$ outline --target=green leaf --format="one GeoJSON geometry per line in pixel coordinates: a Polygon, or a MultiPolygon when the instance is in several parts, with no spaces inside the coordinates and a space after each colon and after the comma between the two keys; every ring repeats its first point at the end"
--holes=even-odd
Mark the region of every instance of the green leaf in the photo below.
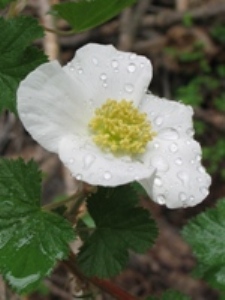
{"type": "Polygon", "coordinates": [[[5,6],[14,1],[16,0],[0,0],[0,9],[4,8],[5,6]]]}
{"type": "Polygon", "coordinates": [[[159,297],[149,297],[146,299],[144,300],[190,300],[190,297],[187,296],[182,294],[179,292],[171,290],[168,290],[159,297]]]}
{"type": "Polygon", "coordinates": [[[8,109],[15,113],[16,113],[16,91],[21,80],[25,78],[28,73],[47,60],[43,52],[34,47],[30,46],[30,45],[34,40],[43,36],[43,31],[35,19],[27,17],[17,17],[17,18],[6,20],[0,17],[0,38],[1,42],[0,45],[0,112],[4,109],[8,109]]]}
{"type": "Polygon", "coordinates": [[[198,260],[198,264],[195,271],[196,275],[201,277],[208,281],[213,286],[218,288],[225,289],[225,265],[224,267],[225,250],[225,198],[218,203],[217,208],[210,209],[202,213],[189,222],[183,229],[183,235],[186,240],[192,247],[193,251],[196,256],[198,260]]]}
{"type": "Polygon", "coordinates": [[[93,28],[103,23],[112,18],[118,14],[126,7],[135,3],[138,0],[122,0],[124,1],[118,0],[81,0],[77,2],[67,2],[53,6],[53,13],[58,15],[62,18],[68,21],[68,22],[76,32],[80,32],[89,29],[93,28]]]}
{"type": "Polygon", "coordinates": [[[107,277],[111,277],[117,274],[126,266],[128,259],[128,249],[141,253],[146,251],[154,242],[157,236],[157,231],[155,222],[149,217],[149,212],[140,207],[137,207],[138,201],[137,197],[133,190],[128,186],[121,186],[114,188],[99,188],[98,193],[92,195],[88,200],[88,209],[90,214],[94,220],[96,228],[90,237],[81,248],[78,256],[77,261],[82,271],[88,276],[97,276],[101,278],[107,277]]]}
{"type": "Polygon", "coordinates": [[[4,277],[15,291],[26,293],[38,287],[43,278],[48,275],[58,260],[64,259],[68,254],[69,251],[68,242],[74,239],[74,233],[72,227],[66,220],[59,216],[48,212],[42,211],[40,207],[41,187],[41,174],[38,170],[37,165],[32,161],[25,164],[22,159],[14,160],[1,159],[0,162],[0,255],[0,269],[4,277]]]}

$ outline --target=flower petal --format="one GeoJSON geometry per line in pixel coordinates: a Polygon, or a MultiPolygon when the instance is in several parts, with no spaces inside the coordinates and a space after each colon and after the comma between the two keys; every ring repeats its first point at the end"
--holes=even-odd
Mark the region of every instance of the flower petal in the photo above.
{"type": "Polygon", "coordinates": [[[152,67],[150,61],[143,56],[140,56],[133,53],[127,53],[116,50],[111,44],[106,46],[95,44],[89,44],[77,50],[75,57],[68,65],[64,67],[66,72],[70,75],[71,78],[77,80],[77,74],[79,74],[79,78],[88,94],[90,99],[93,101],[94,107],[100,107],[107,99],[122,100],[120,99],[132,100],[136,106],[139,103],[146,91],[152,76],[152,67]]]}
{"type": "Polygon", "coordinates": [[[141,185],[145,188],[152,200],[160,204],[164,204],[170,208],[175,208],[193,206],[201,202],[208,194],[208,189],[211,182],[210,176],[206,173],[205,169],[201,166],[201,149],[198,143],[192,139],[186,138],[179,139],[175,141],[171,140],[165,140],[159,137],[157,137],[150,147],[149,151],[145,157],[145,163],[151,167],[156,169],[155,175],[149,178],[139,181],[141,185]]]}
{"type": "Polygon", "coordinates": [[[93,185],[110,186],[115,186],[124,184],[130,182],[148,177],[154,172],[153,168],[148,168],[139,162],[133,160],[128,157],[116,157],[110,153],[105,153],[99,149],[90,139],[85,139],[80,136],[74,136],[67,136],[62,139],[59,146],[59,156],[62,161],[69,169],[74,177],[93,185]]]}
{"type": "Polygon", "coordinates": [[[72,134],[78,132],[85,135],[87,134],[87,123],[91,115],[91,111],[87,109],[85,92],[79,81],[72,81],[70,77],[64,72],[58,62],[54,61],[49,63],[44,64],[28,75],[26,79],[21,82],[17,93],[18,103],[17,101],[19,115],[25,127],[35,140],[36,140],[44,147],[50,151],[57,152],[60,139],[67,134],[72,134]]]}
{"type": "Polygon", "coordinates": [[[172,138],[172,134],[174,137],[174,139],[178,138],[180,135],[188,137],[192,137],[194,133],[192,119],[193,115],[193,111],[192,107],[173,101],[158,97],[151,94],[147,94],[143,99],[139,106],[139,109],[147,114],[148,118],[152,125],[153,129],[156,133],[164,138],[164,137],[168,136],[168,138],[172,138]]]}

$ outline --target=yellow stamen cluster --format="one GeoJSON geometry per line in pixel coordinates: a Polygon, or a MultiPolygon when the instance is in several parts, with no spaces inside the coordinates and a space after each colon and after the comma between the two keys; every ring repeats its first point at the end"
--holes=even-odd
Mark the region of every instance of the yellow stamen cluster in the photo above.
{"type": "Polygon", "coordinates": [[[132,102],[125,100],[118,101],[110,99],[108,99],[102,106],[95,111],[95,115],[90,121],[89,125],[92,130],[94,134],[93,141],[99,146],[104,149],[109,150],[116,154],[135,154],[144,153],[147,143],[152,140],[155,135],[151,128],[151,124],[147,119],[147,115],[144,113],[140,113],[137,108],[135,108],[132,102]]]}

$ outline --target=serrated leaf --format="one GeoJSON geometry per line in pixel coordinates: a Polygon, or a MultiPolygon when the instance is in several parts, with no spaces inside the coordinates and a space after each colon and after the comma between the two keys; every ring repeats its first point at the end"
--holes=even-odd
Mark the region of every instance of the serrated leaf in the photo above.
{"type": "Polygon", "coordinates": [[[196,267],[195,273],[205,279],[215,287],[225,289],[225,268],[224,266],[225,248],[225,198],[218,203],[217,208],[210,209],[202,213],[189,222],[183,229],[183,235],[186,240],[192,247],[194,253],[198,259],[198,263],[196,267]]]}
{"type": "Polygon", "coordinates": [[[157,231],[155,222],[149,217],[149,212],[140,207],[137,207],[138,200],[134,190],[127,186],[122,186],[114,188],[99,188],[98,193],[92,195],[88,200],[88,210],[95,222],[96,228],[90,238],[84,244],[81,248],[77,260],[79,266],[86,276],[96,276],[102,278],[107,277],[111,277],[119,273],[126,265],[129,257],[128,253],[128,249],[141,253],[146,251],[154,242],[157,236],[157,231]]]}
{"type": "Polygon", "coordinates": [[[144,300],[191,300],[190,297],[187,296],[182,294],[179,292],[171,290],[168,290],[159,297],[149,297],[146,299],[144,300]]]}
{"type": "Polygon", "coordinates": [[[126,7],[135,3],[138,0],[122,0],[124,1],[118,0],[81,0],[77,2],[67,2],[53,6],[53,13],[58,14],[62,18],[68,21],[68,22],[76,32],[80,32],[89,29],[93,28],[105,22],[118,14],[126,7]]]}
{"type": "Polygon", "coordinates": [[[16,91],[21,80],[25,78],[28,73],[47,60],[43,52],[34,47],[30,46],[30,45],[34,40],[43,36],[43,30],[34,18],[24,17],[17,17],[17,18],[6,20],[0,17],[0,41],[1,39],[0,48],[0,114],[3,109],[8,109],[16,114],[16,91]]]}
{"type": "Polygon", "coordinates": [[[43,278],[48,275],[58,260],[64,259],[67,255],[69,251],[68,243],[74,239],[74,233],[71,226],[66,220],[59,216],[48,212],[42,211],[40,207],[41,184],[41,174],[38,170],[37,165],[32,161],[25,164],[22,159],[14,160],[1,159],[0,162],[0,257],[0,269],[4,277],[15,291],[26,293],[38,287],[43,278]]]}
{"type": "Polygon", "coordinates": [[[4,7],[10,3],[16,1],[14,0],[0,0],[0,9],[4,8],[4,7]]]}

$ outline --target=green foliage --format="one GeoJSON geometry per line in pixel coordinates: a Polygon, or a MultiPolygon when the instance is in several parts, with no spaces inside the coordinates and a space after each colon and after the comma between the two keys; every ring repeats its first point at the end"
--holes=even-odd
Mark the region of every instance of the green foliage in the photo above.
{"type": "Polygon", "coordinates": [[[182,294],[176,291],[170,290],[168,290],[159,297],[149,297],[146,299],[144,300],[190,300],[190,298],[189,297],[182,294]]]}
{"type": "Polygon", "coordinates": [[[225,25],[221,24],[214,26],[211,31],[211,33],[212,37],[213,37],[219,42],[223,44],[225,44],[225,25]]]}
{"type": "MultiPolygon", "coordinates": [[[[210,163],[208,169],[210,173],[214,173],[218,170],[218,166],[225,161],[225,140],[223,139],[218,139],[216,143],[212,146],[204,147],[203,150],[203,155],[204,159],[206,159],[210,161],[210,163]]],[[[223,173],[220,174],[223,176],[225,180],[225,174],[223,173]]],[[[223,169],[224,168],[221,168],[221,172],[223,169]]]]}
{"type": "Polygon", "coordinates": [[[213,286],[220,289],[225,290],[225,268],[224,264],[225,252],[225,199],[222,199],[215,208],[214,208],[202,213],[193,219],[184,227],[183,231],[183,235],[187,242],[191,245],[192,249],[198,260],[198,263],[196,267],[196,275],[201,277],[209,282],[213,286]]]}
{"type": "Polygon", "coordinates": [[[149,212],[137,206],[138,202],[138,198],[131,187],[127,186],[121,186],[114,188],[99,188],[98,193],[92,195],[88,200],[88,210],[96,225],[96,228],[90,237],[81,248],[77,261],[81,269],[86,276],[111,277],[119,273],[125,267],[128,260],[128,249],[141,253],[146,251],[153,244],[157,234],[156,224],[149,216],[149,212]]]}
{"type": "Polygon", "coordinates": [[[14,2],[16,0],[0,0],[0,9],[2,9],[3,8],[11,2],[14,2]]]}
{"type": "Polygon", "coordinates": [[[41,51],[34,47],[30,46],[30,45],[34,40],[43,36],[43,31],[35,19],[26,17],[18,17],[14,19],[5,20],[0,18],[0,58],[0,112],[4,109],[8,109],[15,113],[16,113],[16,91],[21,80],[25,78],[25,76],[42,63],[46,61],[46,57],[41,51]]]}
{"type": "Polygon", "coordinates": [[[183,18],[182,22],[185,27],[192,27],[193,25],[193,20],[192,16],[188,13],[185,13],[183,17],[183,18]]]}
{"type": "Polygon", "coordinates": [[[14,160],[1,159],[0,162],[0,260],[0,269],[4,277],[12,287],[14,289],[19,292],[27,293],[37,288],[44,277],[49,274],[57,261],[66,257],[69,250],[68,243],[75,238],[72,228],[68,222],[59,216],[48,212],[42,211],[40,207],[41,187],[41,174],[38,170],[37,165],[32,161],[25,164],[22,159],[14,160]]]}
{"type": "Polygon", "coordinates": [[[52,12],[56,14],[67,21],[72,27],[76,32],[80,32],[89,29],[93,28],[105,22],[118,14],[126,7],[135,3],[138,0],[122,0],[124,1],[118,0],[81,0],[77,2],[67,2],[55,5],[52,12]]]}

